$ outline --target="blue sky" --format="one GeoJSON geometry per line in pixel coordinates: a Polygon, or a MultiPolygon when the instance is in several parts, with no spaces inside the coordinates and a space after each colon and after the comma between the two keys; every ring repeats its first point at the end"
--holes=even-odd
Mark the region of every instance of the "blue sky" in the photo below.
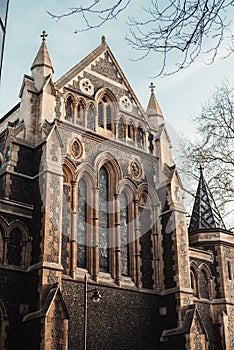
{"type": "MultiPolygon", "coordinates": [[[[57,22],[48,16],[46,9],[52,12],[63,13],[68,8],[76,5],[78,1],[74,0],[61,1],[51,0],[10,0],[4,61],[0,91],[0,117],[12,108],[19,100],[18,96],[24,74],[30,74],[30,68],[41,42],[40,34],[44,29],[48,33],[47,44],[50,55],[55,71],[54,80],[56,80],[88,54],[100,44],[102,35],[106,36],[107,42],[140,101],[145,109],[148,102],[150,91],[148,87],[152,80],[156,86],[156,96],[167,121],[177,133],[183,133],[188,136],[193,135],[193,127],[190,123],[191,117],[199,113],[201,106],[208,98],[211,92],[225,77],[234,84],[233,56],[225,60],[218,58],[214,64],[209,66],[204,63],[206,58],[202,57],[188,69],[166,78],[150,78],[158,71],[159,61],[159,56],[152,55],[143,61],[132,61],[138,54],[127,45],[125,38],[129,27],[125,24],[126,15],[122,14],[119,19],[112,21],[100,28],[87,32],[75,34],[74,31],[78,28],[79,20],[77,16],[72,16],[57,22]]],[[[145,0],[134,1],[128,12],[134,16],[140,16],[145,5],[145,0]]]]}

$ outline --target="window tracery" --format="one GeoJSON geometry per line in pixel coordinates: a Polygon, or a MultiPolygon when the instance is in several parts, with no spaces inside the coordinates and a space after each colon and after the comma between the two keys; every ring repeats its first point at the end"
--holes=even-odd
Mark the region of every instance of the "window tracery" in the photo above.
{"type": "Polygon", "coordinates": [[[112,102],[109,97],[106,94],[99,100],[98,105],[98,126],[105,129],[112,131],[113,129],[113,111],[112,102]]]}

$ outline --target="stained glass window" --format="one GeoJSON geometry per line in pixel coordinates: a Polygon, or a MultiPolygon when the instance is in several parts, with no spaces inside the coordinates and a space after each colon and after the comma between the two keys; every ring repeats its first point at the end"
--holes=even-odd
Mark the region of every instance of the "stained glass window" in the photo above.
{"type": "Polygon", "coordinates": [[[87,232],[87,224],[86,226],[87,220],[87,190],[85,181],[82,178],[79,182],[78,187],[78,236],[77,243],[78,247],[77,252],[77,266],[82,268],[86,268],[86,260],[87,238],[86,240],[87,232]]]}
{"type": "Polygon", "coordinates": [[[129,255],[128,234],[128,203],[126,195],[122,191],[120,198],[120,222],[121,242],[121,274],[124,275],[129,275],[129,255]]]}
{"type": "Polygon", "coordinates": [[[21,257],[22,243],[21,245],[22,240],[22,236],[21,231],[17,228],[16,228],[11,231],[10,236],[7,247],[7,260],[9,265],[20,266],[21,264],[21,257]]]}
{"type": "Polygon", "coordinates": [[[99,267],[100,271],[105,272],[109,272],[109,260],[108,239],[108,228],[109,224],[108,215],[108,175],[106,170],[103,166],[100,170],[99,177],[99,267]]]}

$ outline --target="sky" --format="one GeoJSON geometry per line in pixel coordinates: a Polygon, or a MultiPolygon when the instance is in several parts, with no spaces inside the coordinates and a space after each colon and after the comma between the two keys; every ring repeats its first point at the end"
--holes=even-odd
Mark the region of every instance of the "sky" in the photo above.
{"type": "MultiPolygon", "coordinates": [[[[76,16],[71,16],[57,22],[48,15],[46,10],[56,13],[65,13],[68,7],[76,6],[79,0],[69,0],[65,1],[51,0],[10,0],[2,77],[0,88],[0,118],[19,102],[19,93],[24,74],[30,74],[30,68],[41,43],[40,35],[44,29],[48,34],[47,45],[55,73],[53,78],[54,82],[87,55],[101,43],[101,36],[105,35],[108,44],[133,89],[144,108],[146,109],[150,94],[149,84],[152,80],[156,87],[155,91],[157,98],[168,124],[175,134],[183,134],[189,137],[194,136],[194,126],[191,122],[191,117],[197,115],[201,109],[201,105],[205,103],[216,86],[220,85],[225,77],[234,84],[234,74],[233,65],[234,55],[225,60],[218,58],[214,64],[210,65],[204,64],[206,58],[202,57],[189,68],[164,78],[151,78],[158,71],[159,59],[156,55],[152,55],[141,61],[135,61],[135,57],[139,57],[138,53],[127,44],[125,38],[129,29],[126,23],[127,14],[122,13],[118,19],[107,23],[102,27],[86,32],[74,34],[80,24],[80,19],[76,16]]],[[[139,18],[143,12],[142,7],[147,5],[144,0],[133,1],[127,13],[139,18]]]]}

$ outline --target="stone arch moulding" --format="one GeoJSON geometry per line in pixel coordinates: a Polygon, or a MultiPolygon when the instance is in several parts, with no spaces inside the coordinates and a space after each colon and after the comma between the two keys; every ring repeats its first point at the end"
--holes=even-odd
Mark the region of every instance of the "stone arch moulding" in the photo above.
{"type": "Polygon", "coordinates": [[[76,173],[75,179],[79,182],[82,178],[92,186],[92,188],[95,186],[96,180],[95,172],[92,166],[88,164],[84,164],[84,163],[79,166],[78,167],[76,173]]]}
{"type": "Polygon", "coordinates": [[[158,196],[156,192],[149,183],[143,183],[139,185],[138,190],[138,194],[139,200],[143,194],[146,193],[147,193],[147,203],[145,204],[152,206],[152,205],[157,206],[161,205],[160,204],[160,202],[158,196]],[[149,197],[149,202],[148,200],[149,197]]]}
{"type": "Polygon", "coordinates": [[[21,221],[17,220],[11,222],[8,228],[7,236],[9,237],[11,231],[17,228],[21,231],[22,235],[22,241],[25,242],[29,241],[30,240],[30,236],[29,232],[27,228],[21,221]]]}
{"type": "Polygon", "coordinates": [[[63,174],[65,178],[66,182],[69,182],[75,179],[76,166],[75,165],[70,159],[66,157],[67,158],[63,158],[62,163],[63,174]]]}
{"type": "Polygon", "coordinates": [[[101,152],[96,158],[94,162],[94,168],[97,174],[97,186],[99,182],[99,171],[102,166],[105,166],[110,176],[114,178],[116,184],[123,178],[122,171],[117,160],[116,159],[110,152],[101,152]]]}
{"type": "Polygon", "coordinates": [[[113,93],[109,88],[102,88],[98,90],[95,96],[95,100],[97,101],[103,97],[105,95],[107,95],[112,102],[114,103],[115,109],[116,110],[117,110],[118,102],[117,98],[116,97],[113,93]]]}

